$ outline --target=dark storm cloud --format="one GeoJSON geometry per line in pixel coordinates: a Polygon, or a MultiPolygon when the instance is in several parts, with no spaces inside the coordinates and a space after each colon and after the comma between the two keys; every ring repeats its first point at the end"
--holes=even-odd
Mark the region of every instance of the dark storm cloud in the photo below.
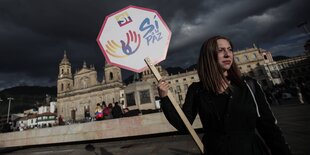
{"type": "Polygon", "coordinates": [[[296,0],[292,1],[278,0],[273,1],[267,0],[256,1],[238,0],[221,1],[217,0],[196,0],[192,1],[184,0],[155,0],[138,1],[94,0],[88,1],[81,0],[0,0],[0,7],[0,89],[21,84],[35,85],[39,84],[48,85],[55,85],[58,72],[58,65],[65,49],[73,67],[73,71],[82,66],[83,61],[94,65],[100,73],[104,64],[104,58],[96,42],[96,38],[98,34],[105,16],[110,14],[129,5],[135,5],[157,10],[173,32],[167,60],[161,63],[165,66],[188,66],[196,62],[200,46],[204,39],[215,34],[221,34],[231,37],[237,48],[241,49],[251,46],[254,42],[278,55],[285,55],[292,50],[302,52],[300,45],[307,37],[296,26],[300,21],[310,20],[307,6],[310,6],[308,0],[296,0]],[[295,38],[290,40],[286,38],[295,38]]]}
{"type": "Polygon", "coordinates": [[[195,63],[197,59],[200,45],[204,39],[213,35],[220,34],[228,36],[233,40],[236,48],[240,50],[247,47],[251,47],[253,42],[270,51],[277,49],[274,54],[277,55],[289,55],[291,56],[303,53],[303,49],[300,45],[300,42],[305,42],[308,36],[304,35],[297,40],[289,42],[285,42],[286,38],[296,35],[300,35],[303,31],[296,25],[302,21],[310,19],[310,12],[308,11],[309,1],[303,0],[296,0],[294,1],[233,1],[229,3],[223,3],[217,6],[211,11],[207,13],[201,12],[195,18],[196,23],[194,22],[183,22],[182,25],[178,25],[179,18],[174,24],[174,19],[170,24],[172,28],[176,25],[180,30],[179,32],[175,33],[170,47],[171,51],[170,55],[177,54],[177,61],[175,56],[170,56],[165,63],[169,66],[186,62],[184,65],[195,63]],[[275,48],[282,44],[290,44],[288,48],[281,49],[275,48]],[[188,54],[182,54],[182,52],[193,53],[192,59],[188,59],[188,54]],[[299,48],[296,47],[298,43],[299,48]]]}

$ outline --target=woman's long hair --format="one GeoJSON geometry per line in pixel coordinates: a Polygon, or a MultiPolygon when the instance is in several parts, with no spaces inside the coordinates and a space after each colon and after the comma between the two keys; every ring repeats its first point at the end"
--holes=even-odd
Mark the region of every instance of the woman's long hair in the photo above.
{"type": "Polygon", "coordinates": [[[220,89],[225,87],[225,81],[227,85],[229,80],[239,86],[241,83],[241,74],[234,60],[229,70],[227,71],[228,75],[226,78],[223,74],[223,73],[222,69],[218,62],[217,50],[218,46],[217,44],[217,40],[222,39],[223,39],[227,40],[230,44],[232,49],[233,49],[233,45],[231,41],[227,37],[221,36],[214,36],[205,41],[200,50],[200,55],[198,61],[197,67],[198,75],[203,86],[203,88],[209,92],[214,92],[212,93],[218,94],[220,89]]]}

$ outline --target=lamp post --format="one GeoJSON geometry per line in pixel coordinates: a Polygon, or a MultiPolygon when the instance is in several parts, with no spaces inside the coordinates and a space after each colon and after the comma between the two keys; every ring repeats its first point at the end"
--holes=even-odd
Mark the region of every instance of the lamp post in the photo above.
{"type": "Polygon", "coordinates": [[[11,101],[12,100],[14,100],[14,98],[10,97],[6,99],[10,100],[9,101],[8,112],[7,119],[7,123],[9,123],[10,107],[11,101]]]}

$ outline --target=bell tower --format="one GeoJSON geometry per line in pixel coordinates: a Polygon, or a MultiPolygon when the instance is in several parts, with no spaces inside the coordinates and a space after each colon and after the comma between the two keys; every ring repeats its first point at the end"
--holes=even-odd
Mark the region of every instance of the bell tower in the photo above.
{"type": "Polygon", "coordinates": [[[66,51],[64,51],[64,55],[62,60],[61,61],[59,65],[59,71],[57,83],[57,94],[69,91],[73,88],[73,81],[71,69],[71,62],[70,64],[68,57],[67,59],[66,51]]]}
{"type": "Polygon", "coordinates": [[[121,69],[119,67],[113,66],[109,64],[105,63],[104,71],[105,75],[104,80],[105,78],[105,83],[109,84],[108,83],[118,82],[122,82],[121,69]]]}

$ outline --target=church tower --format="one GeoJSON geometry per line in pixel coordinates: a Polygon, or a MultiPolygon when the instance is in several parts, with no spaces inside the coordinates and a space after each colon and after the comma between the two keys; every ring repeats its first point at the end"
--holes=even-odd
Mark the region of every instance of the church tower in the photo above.
{"type": "Polygon", "coordinates": [[[118,67],[105,63],[104,71],[105,75],[104,79],[106,84],[112,83],[115,82],[122,82],[121,69],[118,67]]]}
{"type": "Polygon", "coordinates": [[[67,59],[66,51],[64,51],[64,55],[62,60],[61,61],[59,65],[59,73],[57,83],[57,94],[69,91],[73,88],[73,82],[71,68],[71,62],[70,64],[68,57],[67,59]]]}

